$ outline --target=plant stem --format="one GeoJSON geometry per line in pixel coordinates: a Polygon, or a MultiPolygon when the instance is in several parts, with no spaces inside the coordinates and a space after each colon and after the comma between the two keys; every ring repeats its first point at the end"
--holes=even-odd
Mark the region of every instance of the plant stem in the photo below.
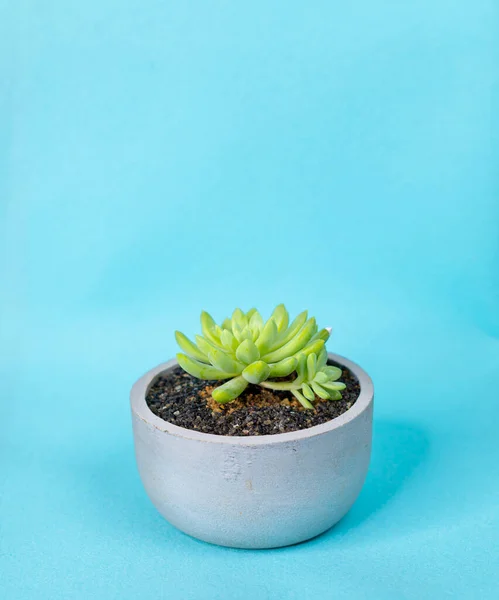
{"type": "Polygon", "coordinates": [[[260,383],[259,385],[265,388],[277,391],[290,391],[300,403],[304,408],[308,409],[315,410],[314,405],[310,401],[306,399],[300,391],[299,391],[302,383],[302,379],[298,378],[294,380],[287,382],[273,382],[265,381],[260,383]]]}
{"type": "Polygon", "coordinates": [[[300,389],[296,386],[295,381],[283,382],[275,382],[263,381],[259,385],[268,389],[275,390],[282,390],[291,391],[295,389],[300,389]]]}

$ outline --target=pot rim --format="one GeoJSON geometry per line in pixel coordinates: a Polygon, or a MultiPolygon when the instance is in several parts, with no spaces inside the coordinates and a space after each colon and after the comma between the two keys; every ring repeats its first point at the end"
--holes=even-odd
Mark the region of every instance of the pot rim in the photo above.
{"type": "Polygon", "coordinates": [[[372,402],[374,391],[373,383],[370,377],[360,366],[340,355],[328,353],[328,358],[349,369],[359,381],[360,387],[360,394],[353,406],[339,416],[325,423],[308,428],[291,432],[257,436],[227,436],[205,433],[183,428],[168,422],[155,415],[148,406],[145,399],[149,389],[160,375],[178,364],[176,358],[161,364],[147,372],[133,385],[130,395],[131,408],[134,415],[159,431],[174,436],[196,441],[246,446],[256,446],[299,441],[329,432],[345,425],[359,416],[367,409],[372,402]]]}

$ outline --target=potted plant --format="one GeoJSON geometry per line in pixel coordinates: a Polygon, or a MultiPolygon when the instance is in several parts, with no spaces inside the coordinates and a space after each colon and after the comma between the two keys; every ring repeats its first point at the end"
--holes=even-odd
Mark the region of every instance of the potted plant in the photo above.
{"type": "Polygon", "coordinates": [[[206,311],[201,314],[202,333],[192,341],[180,332],[175,333],[181,351],[176,358],[151,370],[135,383],[130,394],[136,457],[140,475],[147,493],[158,510],[170,523],[196,538],[220,545],[243,548],[266,548],[284,546],[307,540],[327,530],[346,514],[361,490],[369,464],[372,433],[373,385],[368,375],[356,364],[340,356],[327,353],[325,346],[331,329],[318,329],[315,319],[302,312],[291,323],[285,305],[278,305],[266,323],[255,309],[245,313],[238,309],[219,326],[206,311]]]}

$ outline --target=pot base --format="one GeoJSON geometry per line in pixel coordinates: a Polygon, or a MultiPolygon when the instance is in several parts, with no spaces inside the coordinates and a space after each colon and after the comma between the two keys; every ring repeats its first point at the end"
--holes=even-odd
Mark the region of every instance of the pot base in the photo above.
{"type": "Polygon", "coordinates": [[[305,530],[296,531],[296,524],[277,522],[273,524],[278,528],[271,531],[245,532],[242,537],[238,537],[242,532],[229,529],[215,532],[207,532],[204,527],[202,531],[194,530],[191,526],[183,527],[162,515],[167,521],[177,529],[190,537],[203,542],[224,547],[252,550],[261,550],[285,547],[295,545],[309,541],[318,537],[330,530],[347,514],[351,507],[350,507],[332,523],[322,524],[318,529],[316,524],[309,523],[305,530]]]}

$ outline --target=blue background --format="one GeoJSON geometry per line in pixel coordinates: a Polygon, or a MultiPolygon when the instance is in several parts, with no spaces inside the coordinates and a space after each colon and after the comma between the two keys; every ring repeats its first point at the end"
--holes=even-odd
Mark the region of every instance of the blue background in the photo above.
{"type": "Polygon", "coordinates": [[[0,588],[3,599],[125,599],[143,597],[189,600],[498,598],[499,535],[499,223],[498,176],[499,5],[494,0],[395,2],[168,2],[157,0],[92,0],[85,2],[19,0],[2,4],[0,46],[0,235],[1,253],[0,588]],[[368,479],[356,506],[336,528],[310,543],[285,549],[255,552],[217,548],[191,539],[167,525],[148,502],[135,469],[128,402],[129,387],[141,373],[174,355],[173,329],[195,333],[202,307],[221,319],[237,305],[266,312],[283,300],[293,313],[306,308],[335,330],[328,347],[357,361],[373,376],[376,389],[374,453],[368,479]]]}

